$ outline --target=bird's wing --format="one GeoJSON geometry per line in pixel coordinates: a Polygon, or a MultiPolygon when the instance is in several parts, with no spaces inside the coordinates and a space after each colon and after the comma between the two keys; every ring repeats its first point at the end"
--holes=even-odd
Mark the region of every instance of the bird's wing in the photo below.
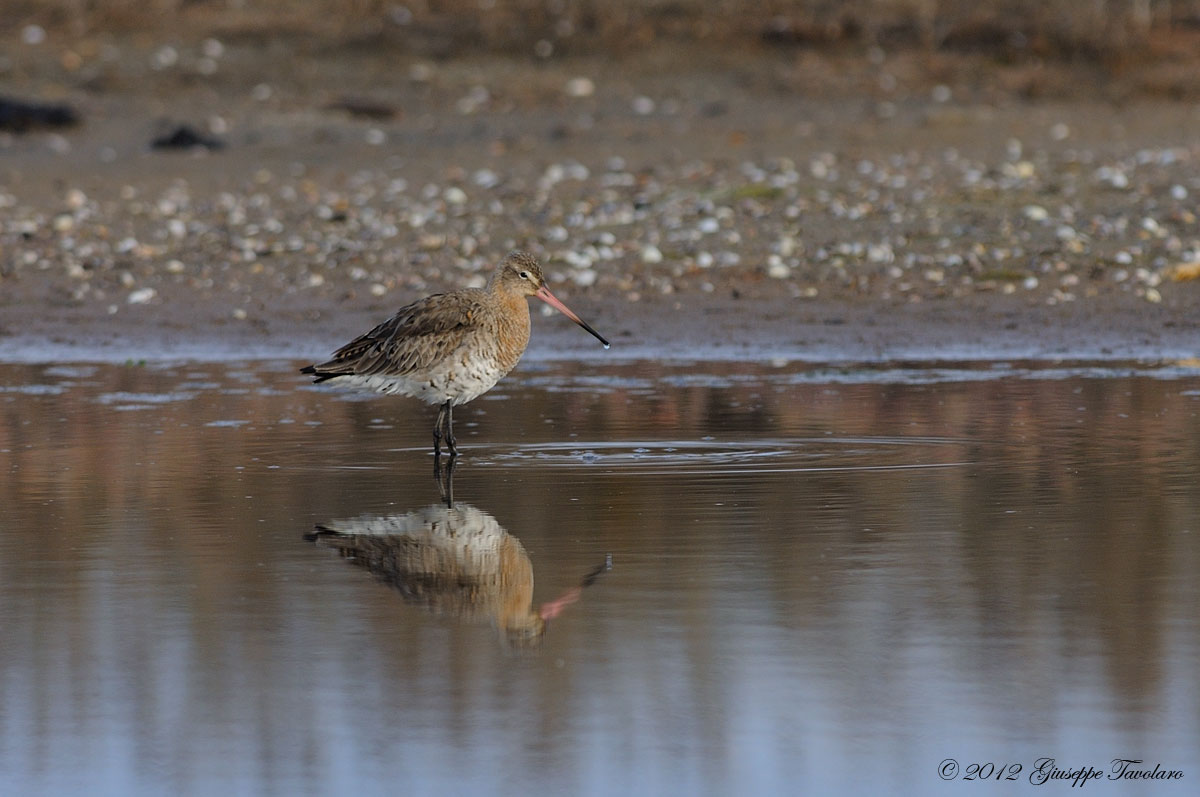
{"type": "Polygon", "coordinates": [[[479,322],[483,309],[480,297],[460,292],[453,294],[436,294],[403,307],[387,320],[337,350],[330,361],[313,367],[311,373],[324,378],[346,375],[372,375],[377,374],[404,375],[428,369],[454,352],[479,322]]]}

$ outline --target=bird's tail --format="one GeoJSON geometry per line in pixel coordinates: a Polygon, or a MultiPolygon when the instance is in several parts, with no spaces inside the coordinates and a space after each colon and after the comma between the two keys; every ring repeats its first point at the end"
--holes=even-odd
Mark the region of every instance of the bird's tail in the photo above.
{"type": "Polygon", "coordinates": [[[300,373],[314,376],[314,385],[344,374],[323,370],[323,366],[314,365],[309,365],[300,369],[300,373]]]}

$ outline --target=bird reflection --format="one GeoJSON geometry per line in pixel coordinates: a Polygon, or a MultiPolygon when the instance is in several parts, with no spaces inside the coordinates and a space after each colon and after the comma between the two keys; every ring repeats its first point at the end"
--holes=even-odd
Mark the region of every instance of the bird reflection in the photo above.
{"type": "Polygon", "coordinates": [[[434,457],[434,477],[438,487],[441,498],[447,508],[453,508],[453,481],[456,459],[452,456],[443,468],[441,461],[440,453],[435,450],[434,457]]]}
{"type": "Polygon", "coordinates": [[[531,560],[519,540],[508,532],[490,515],[462,501],[453,507],[437,504],[405,514],[363,517],[320,524],[305,539],[337,550],[343,557],[371,572],[376,578],[399,591],[405,602],[442,616],[453,617],[468,623],[489,623],[495,626],[506,644],[524,648],[540,643],[548,623],[581,597],[582,589],[611,567],[611,557],[584,576],[580,583],[553,600],[535,607],[533,603],[533,570],[531,560]]]}

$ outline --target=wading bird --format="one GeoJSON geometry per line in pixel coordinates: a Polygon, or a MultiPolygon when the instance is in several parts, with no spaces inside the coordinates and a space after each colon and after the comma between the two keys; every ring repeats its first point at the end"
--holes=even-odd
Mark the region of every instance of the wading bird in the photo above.
{"type": "Polygon", "coordinates": [[[453,429],[453,407],[469,402],[489,390],[518,363],[530,337],[530,315],[526,298],[533,295],[551,305],[600,340],[607,349],[609,342],[555,297],[546,286],[541,267],[531,255],[517,250],[507,255],[493,273],[486,289],[467,289],[432,295],[401,308],[390,318],[337,350],[330,361],[300,369],[315,381],[415,397],[440,407],[434,430],[435,468],[443,439],[452,459],[458,455],[453,429]]]}

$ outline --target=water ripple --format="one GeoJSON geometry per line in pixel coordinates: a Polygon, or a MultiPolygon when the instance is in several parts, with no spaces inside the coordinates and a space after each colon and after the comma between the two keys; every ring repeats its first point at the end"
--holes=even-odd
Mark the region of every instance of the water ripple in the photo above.
{"type": "Polygon", "coordinates": [[[921,437],[822,437],[724,441],[714,440],[671,441],[591,441],[548,442],[488,447],[470,450],[471,463],[478,466],[515,467],[534,465],[552,467],[583,467],[647,473],[683,470],[710,474],[755,472],[762,473],[840,471],[863,471],[955,467],[970,464],[962,459],[962,450],[944,450],[961,446],[965,441],[949,438],[921,437]]]}

